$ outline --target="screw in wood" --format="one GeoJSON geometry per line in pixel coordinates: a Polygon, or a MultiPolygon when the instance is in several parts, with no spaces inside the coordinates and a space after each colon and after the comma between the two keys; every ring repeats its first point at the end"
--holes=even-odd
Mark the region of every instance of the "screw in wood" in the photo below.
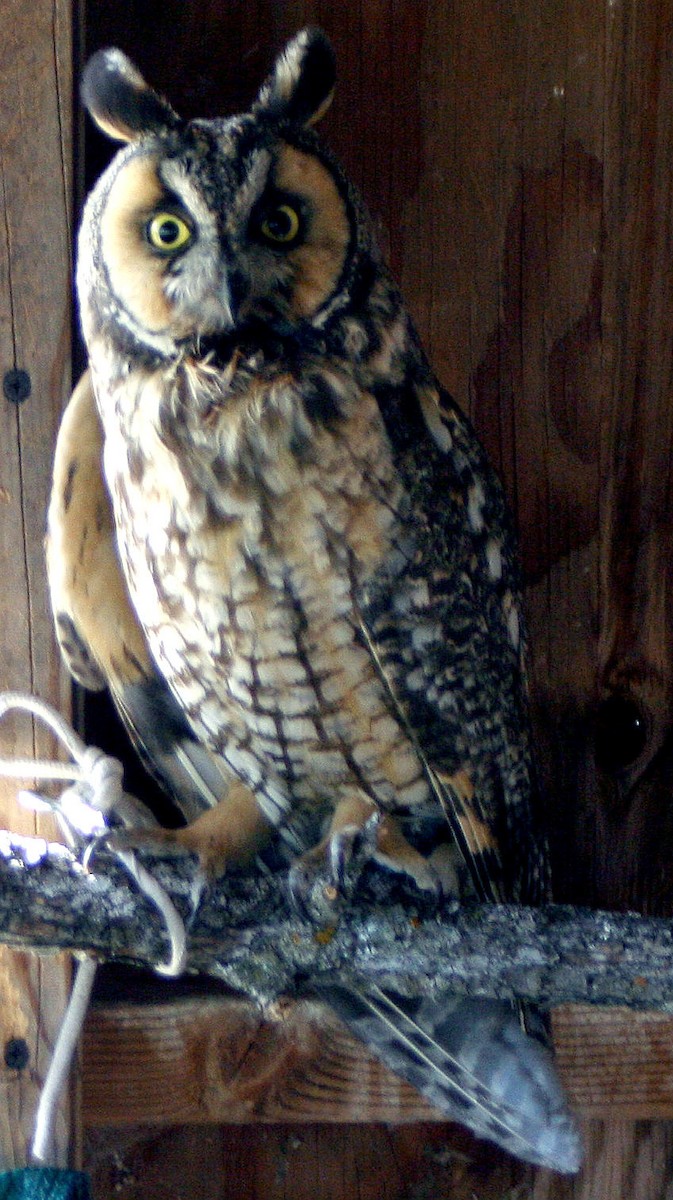
{"type": "Polygon", "coordinates": [[[31,380],[27,371],[17,368],[13,368],[6,372],[3,379],[3,391],[6,399],[13,403],[20,403],[26,400],[31,394],[31,380]]]}
{"type": "Polygon", "coordinates": [[[25,1039],[18,1037],[12,1037],[6,1042],[4,1050],[4,1062],[7,1069],[21,1071],[27,1067],[30,1057],[30,1052],[25,1039]]]}

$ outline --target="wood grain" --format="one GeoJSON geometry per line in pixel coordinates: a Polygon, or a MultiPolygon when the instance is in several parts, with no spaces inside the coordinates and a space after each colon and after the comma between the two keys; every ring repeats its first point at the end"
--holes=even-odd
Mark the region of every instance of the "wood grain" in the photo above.
{"type": "Polygon", "coordinates": [[[512,1161],[493,1163],[487,1146],[459,1130],[437,1125],[416,1124],[399,1128],[379,1125],[360,1126],[282,1125],[272,1126],[183,1127],[169,1132],[145,1129],[127,1136],[111,1130],[86,1139],[95,1197],[123,1200],[162,1200],[169,1194],[196,1200],[324,1200],[342,1196],[355,1200],[441,1200],[522,1200],[529,1171],[512,1161]]]}
{"type": "MultiPolygon", "coordinates": [[[[70,378],[70,333],[71,9],[63,0],[38,0],[29,8],[15,0],[3,4],[0,30],[0,382],[8,370],[18,367],[31,375],[31,396],[20,406],[0,396],[0,688],[33,691],[58,703],[64,699],[48,610],[42,544],[53,435],[70,378]]],[[[0,1052],[12,1038],[25,1039],[30,1055],[23,1071],[3,1065],[0,1075],[0,1155],[3,1165],[24,1163],[39,1086],[47,1066],[67,990],[69,970],[63,957],[45,961],[3,951],[0,957],[0,1052]]],[[[1,753],[20,756],[46,752],[47,740],[27,722],[7,720],[0,729],[1,753]]],[[[14,804],[15,787],[0,783],[0,825],[19,831],[36,832],[36,820],[14,804]]],[[[58,1156],[65,1160],[69,1138],[69,1114],[64,1110],[58,1128],[58,1156]]]]}
{"type": "MultiPolygon", "coordinates": [[[[82,1121],[86,1127],[126,1127],[138,1124],[319,1122],[356,1123],[442,1121],[442,1117],[411,1088],[381,1066],[324,1005],[310,1001],[282,1002],[261,1012],[244,999],[202,998],[147,1005],[109,1005],[93,1009],[86,1024],[83,1047],[82,1121]]],[[[673,1119],[673,1018],[659,1014],[577,1007],[560,1008],[554,1012],[554,1035],[560,1070],[574,1109],[585,1118],[631,1120],[673,1119]]]]}
{"type": "Polygon", "coordinates": [[[94,1127],[179,1123],[367,1122],[434,1120],[437,1116],[412,1088],[384,1070],[370,1054],[360,1048],[336,1018],[320,1004],[306,1001],[281,1003],[262,1013],[244,1000],[211,1000],[201,999],[159,1005],[98,1008],[90,1013],[83,1042],[83,1124],[94,1127]]]}
{"type": "Polygon", "coordinates": [[[571,1181],[544,1171],[533,1173],[510,1160],[496,1162],[487,1145],[452,1127],[420,1124],[397,1128],[386,1126],[345,1126],[185,1127],[172,1131],[143,1129],[125,1136],[113,1131],[87,1139],[95,1195],[102,1200],[162,1200],[167,1194],[205,1200],[327,1200],[340,1195],[359,1200],[527,1200],[671,1200],[667,1166],[673,1146],[671,1125],[615,1121],[609,1124],[597,1121],[586,1124],[585,1139],[594,1169],[571,1181]]]}

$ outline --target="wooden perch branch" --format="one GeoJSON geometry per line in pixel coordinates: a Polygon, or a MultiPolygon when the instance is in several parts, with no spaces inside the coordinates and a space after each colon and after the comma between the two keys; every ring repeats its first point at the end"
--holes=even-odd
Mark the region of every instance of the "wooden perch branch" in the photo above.
{"type": "MultiPolygon", "coordinates": [[[[217,977],[255,1000],[267,1001],[334,970],[354,982],[374,981],[402,992],[428,993],[445,986],[460,993],[535,1000],[550,1007],[568,1003],[614,1004],[673,1012],[673,923],[664,920],[551,905],[540,909],[447,903],[425,916],[411,902],[385,898],[377,879],[377,895],[342,906],[334,926],[321,929],[299,918],[287,903],[281,877],[251,875],[226,878],[205,897],[195,916],[191,913],[197,865],[191,857],[142,853],[137,857],[150,868],[190,923],[188,970],[217,977]]],[[[120,959],[151,967],[166,956],[166,940],[161,918],[110,854],[100,853],[90,873],[64,848],[6,834],[0,843],[0,941],[19,948],[46,951],[60,949],[88,952],[103,960],[120,959]]]]}

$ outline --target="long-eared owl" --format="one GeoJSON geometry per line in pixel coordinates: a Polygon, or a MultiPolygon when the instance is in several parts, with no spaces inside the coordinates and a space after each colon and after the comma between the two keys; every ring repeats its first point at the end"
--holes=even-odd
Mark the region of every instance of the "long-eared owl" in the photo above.
{"type": "MultiPolygon", "coordinates": [[[[77,289],[90,369],[73,396],[59,435],[49,520],[48,563],[57,634],[73,676],[88,688],[107,686],[145,758],[181,806],[189,824],[162,836],[196,851],[210,875],[254,859],[274,839],[291,848],[290,891],[296,903],[306,903],[316,877],[339,883],[358,849],[426,894],[452,890],[491,901],[540,902],[548,886],[543,843],[537,831],[522,653],[522,622],[512,534],[503,494],[466,419],[436,382],[402,298],[377,250],[369,217],[355,189],[312,128],[331,101],[335,75],[332,48],[319,30],[304,30],[284,50],[248,112],[227,119],[182,121],[119,50],[100,51],[88,64],[83,99],[97,125],[125,145],[101,177],[86,204],[79,239],[77,289]],[[422,815],[443,830],[428,848],[408,831],[422,815]]],[[[420,1002],[331,981],[323,994],[358,1034],[450,1116],[531,1161],[571,1171],[579,1166],[579,1141],[538,1022],[512,1005],[442,996],[420,1002]]]]}

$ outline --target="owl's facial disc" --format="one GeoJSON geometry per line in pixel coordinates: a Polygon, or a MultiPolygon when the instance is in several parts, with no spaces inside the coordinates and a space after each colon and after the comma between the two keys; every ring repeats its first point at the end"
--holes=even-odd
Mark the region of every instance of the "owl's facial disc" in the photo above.
{"type": "Polygon", "coordinates": [[[109,184],[100,224],[101,254],[123,323],[144,341],[168,347],[206,336],[231,333],[248,322],[289,325],[312,320],[338,288],[350,246],[351,224],[347,201],[331,171],[316,154],[280,139],[265,140],[247,156],[245,172],[237,159],[235,171],[227,169],[236,149],[236,128],[206,128],[206,122],[190,136],[206,144],[215,165],[204,166],[187,140],[169,155],[150,143],[125,157],[109,184]]]}
{"type": "Polygon", "coordinates": [[[101,258],[106,264],[109,284],[128,323],[139,334],[148,333],[152,341],[161,338],[176,342],[201,334],[229,329],[234,323],[227,265],[224,259],[216,218],[199,188],[179,162],[164,162],[156,149],[130,157],[112,179],[101,221],[101,258]]]}
{"type": "Polygon", "coordinates": [[[267,208],[262,207],[263,218],[258,236],[267,243],[267,252],[278,260],[284,258],[289,268],[291,282],[287,299],[288,315],[295,321],[312,320],[338,288],[349,251],[351,235],[351,222],[346,198],[333,175],[319,157],[288,143],[280,143],[272,175],[272,189],[267,208]]]}
{"type": "Polygon", "coordinates": [[[163,333],[170,328],[173,317],[173,308],[165,293],[164,282],[170,259],[152,244],[153,237],[159,237],[159,219],[162,213],[169,211],[169,201],[158,175],[158,155],[148,154],[134,156],[118,171],[111,184],[101,221],[101,256],[106,266],[110,286],[120,306],[132,322],[154,334],[163,333]]]}
{"type": "Polygon", "coordinates": [[[129,143],[100,180],[87,205],[80,241],[78,284],[85,337],[99,329],[103,312],[109,332],[116,328],[125,346],[130,338],[166,356],[184,352],[185,344],[206,336],[262,324],[286,331],[292,323],[321,322],[340,290],[345,303],[350,291],[344,286],[351,244],[362,246],[362,216],[339,169],[320,148],[311,130],[331,102],[335,76],[333,49],[319,29],[305,29],[286,46],[247,114],[222,120],[183,121],[120,50],[100,50],[89,62],[83,80],[83,100],[95,122],[111,137],[129,143]]]}

